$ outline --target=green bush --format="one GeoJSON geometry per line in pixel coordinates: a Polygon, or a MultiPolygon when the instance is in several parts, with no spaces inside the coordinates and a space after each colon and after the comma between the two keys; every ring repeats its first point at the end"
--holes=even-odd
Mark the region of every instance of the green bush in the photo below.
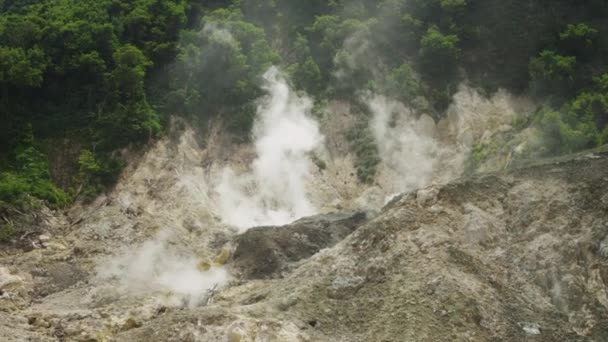
{"type": "Polygon", "coordinates": [[[24,131],[24,135],[19,146],[15,149],[15,170],[2,172],[0,175],[0,201],[11,204],[21,206],[27,202],[29,195],[45,201],[52,206],[58,207],[69,203],[70,197],[51,182],[48,166],[48,162],[46,156],[35,147],[35,140],[33,134],[31,125],[26,125],[24,131]]]}
{"type": "Polygon", "coordinates": [[[431,79],[446,80],[450,80],[456,76],[457,64],[461,51],[458,45],[460,40],[457,35],[451,34],[443,34],[437,26],[430,26],[421,39],[420,44],[419,56],[421,60],[421,64],[425,72],[431,79]]]}
{"type": "Polygon", "coordinates": [[[54,185],[49,179],[29,178],[25,175],[12,172],[5,172],[0,175],[0,201],[13,205],[19,206],[23,206],[29,202],[29,196],[31,196],[46,201],[52,207],[62,207],[70,202],[70,196],[54,185]]]}
{"type": "Polygon", "coordinates": [[[546,110],[540,114],[540,118],[538,124],[542,133],[543,143],[547,153],[552,155],[557,154],[570,153],[578,151],[583,149],[595,147],[600,143],[600,135],[595,125],[589,122],[581,122],[583,121],[569,123],[567,116],[557,111],[546,110]]]}
{"type": "Polygon", "coordinates": [[[575,70],[576,60],[576,56],[563,56],[558,54],[554,51],[548,50],[543,50],[537,58],[532,59],[530,66],[530,70],[533,77],[540,78],[550,78],[560,80],[572,79],[575,70]]]}
{"type": "Polygon", "coordinates": [[[92,200],[108,186],[115,182],[120,171],[123,167],[121,162],[112,158],[96,156],[92,151],[86,149],[81,151],[78,159],[79,171],[74,181],[74,187],[71,193],[75,196],[79,196],[86,201],[92,200]]]}
{"type": "Polygon", "coordinates": [[[401,19],[401,24],[403,32],[401,38],[403,39],[404,43],[409,45],[414,46],[419,43],[420,37],[424,31],[423,30],[423,21],[414,17],[410,13],[406,13],[401,19]]]}
{"type": "Polygon", "coordinates": [[[421,87],[412,69],[409,64],[405,63],[390,72],[386,78],[386,92],[390,95],[407,103],[411,101],[421,94],[421,87]]]}
{"type": "Polygon", "coordinates": [[[350,131],[347,132],[346,138],[350,143],[356,157],[355,166],[358,178],[361,183],[373,183],[376,173],[377,167],[381,160],[380,159],[375,141],[365,119],[360,123],[352,127],[350,131]]]}
{"type": "Polygon", "coordinates": [[[541,96],[563,96],[568,95],[574,82],[575,70],[577,60],[575,56],[563,56],[552,50],[544,50],[536,57],[531,60],[529,66],[531,81],[531,88],[534,94],[541,96]]]}
{"type": "Polygon", "coordinates": [[[575,55],[582,59],[589,60],[593,54],[595,46],[597,40],[598,30],[585,23],[579,23],[577,24],[569,24],[564,31],[559,34],[560,41],[560,45],[567,53],[575,55]]]}
{"type": "Polygon", "coordinates": [[[322,89],[320,69],[313,59],[309,56],[304,63],[295,63],[288,67],[286,71],[295,85],[296,89],[302,89],[311,94],[318,94],[322,89]]]}
{"type": "Polygon", "coordinates": [[[581,120],[587,122],[595,124],[599,130],[603,130],[608,124],[608,73],[606,73],[601,76],[594,78],[592,87],[581,92],[566,106],[566,109],[572,122],[581,120]]]}
{"type": "Polygon", "coordinates": [[[25,200],[24,196],[28,193],[30,189],[30,185],[25,177],[20,177],[16,174],[11,172],[5,172],[0,175],[0,201],[5,202],[11,204],[21,205],[23,200],[25,200]]]}

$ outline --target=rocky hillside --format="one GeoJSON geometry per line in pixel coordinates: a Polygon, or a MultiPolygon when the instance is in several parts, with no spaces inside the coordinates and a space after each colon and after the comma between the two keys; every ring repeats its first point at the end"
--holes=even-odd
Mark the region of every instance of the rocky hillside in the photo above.
{"type": "MultiPolygon", "coordinates": [[[[0,340],[5,341],[438,341],[604,341],[608,339],[608,197],[608,153],[595,152],[523,166],[499,173],[489,173],[407,193],[395,198],[379,212],[346,212],[303,219],[284,227],[258,227],[242,234],[202,232],[209,227],[179,225],[179,237],[156,238],[156,243],[137,249],[138,234],[148,231],[135,228],[138,221],[151,227],[169,209],[137,207],[137,198],[128,205],[118,198],[101,200],[78,219],[68,217],[50,224],[48,234],[33,238],[36,247],[27,252],[4,252],[0,259],[0,340]],[[188,277],[194,284],[198,273],[210,281],[207,287],[190,289],[172,286],[153,277],[188,277]],[[130,248],[143,263],[133,264],[123,258],[113,259],[114,266],[99,270],[99,264],[121,246],[130,248]],[[105,226],[96,220],[118,210],[122,221],[105,226]],[[199,272],[187,273],[190,260],[199,272]]],[[[173,186],[168,177],[160,194],[168,194],[173,186]]],[[[192,206],[181,213],[197,212],[192,206]]]]}

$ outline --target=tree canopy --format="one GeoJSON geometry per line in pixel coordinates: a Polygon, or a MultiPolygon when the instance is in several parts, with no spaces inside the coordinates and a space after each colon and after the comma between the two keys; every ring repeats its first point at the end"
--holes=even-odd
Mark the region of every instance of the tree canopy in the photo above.
{"type": "Polygon", "coordinates": [[[78,0],[0,0],[0,201],[12,202],[24,193],[59,204],[84,193],[92,194],[112,182],[121,165],[114,152],[124,146],[138,146],[162,134],[169,115],[183,115],[198,123],[218,116],[237,138],[246,140],[253,120],[255,99],[263,95],[259,78],[271,64],[282,66],[296,88],[307,92],[319,100],[335,97],[347,99],[363,89],[382,92],[408,103],[418,104],[440,118],[460,82],[465,81],[489,93],[501,88],[533,96],[548,104],[537,120],[555,143],[554,153],[561,153],[608,142],[608,34],[608,5],[604,1],[482,0],[343,0],[319,1],[255,0],[78,0]],[[73,176],[60,184],[48,164],[53,162],[52,142],[67,141],[74,147],[65,170],[73,176]]]}

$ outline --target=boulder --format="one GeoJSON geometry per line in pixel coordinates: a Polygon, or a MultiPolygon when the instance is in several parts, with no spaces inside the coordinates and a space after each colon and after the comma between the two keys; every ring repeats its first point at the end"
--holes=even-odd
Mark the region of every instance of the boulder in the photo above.
{"type": "Polygon", "coordinates": [[[361,210],[352,212],[336,213],[322,215],[301,219],[289,225],[277,227],[259,227],[253,228],[235,238],[236,247],[232,256],[231,265],[236,272],[246,279],[264,279],[281,277],[281,273],[287,270],[290,264],[310,257],[322,249],[330,247],[342,240],[367,220],[367,214],[361,210]]]}

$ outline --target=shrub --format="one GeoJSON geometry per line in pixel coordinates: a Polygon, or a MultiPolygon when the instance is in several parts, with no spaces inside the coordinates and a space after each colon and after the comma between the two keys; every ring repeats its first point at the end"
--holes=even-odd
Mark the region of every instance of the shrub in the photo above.
{"type": "Polygon", "coordinates": [[[539,55],[539,56],[533,59],[530,64],[530,71],[533,78],[544,78],[560,80],[572,79],[575,69],[574,68],[576,64],[576,57],[572,56],[562,56],[551,50],[544,50],[539,55]]]}
{"type": "Polygon", "coordinates": [[[79,189],[72,189],[73,196],[79,196],[86,201],[92,200],[108,186],[116,181],[118,175],[123,166],[119,160],[107,157],[103,158],[97,156],[89,150],[85,149],[80,153],[78,161],[79,169],[78,175],[75,177],[74,184],[79,189]]]}
{"type": "Polygon", "coordinates": [[[31,125],[26,125],[24,129],[24,134],[20,144],[15,150],[15,170],[8,170],[0,174],[0,201],[15,205],[21,206],[27,202],[29,195],[46,201],[52,206],[62,206],[66,204],[70,201],[70,197],[51,182],[48,167],[48,162],[46,156],[35,147],[35,142],[31,125]]]}
{"type": "Polygon", "coordinates": [[[357,176],[360,182],[365,183],[372,183],[375,177],[377,166],[381,162],[375,142],[366,120],[362,120],[360,124],[354,126],[346,135],[348,141],[350,142],[356,156],[355,165],[357,176]]]}
{"type": "Polygon", "coordinates": [[[546,110],[540,114],[539,124],[542,134],[543,141],[547,153],[551,154],[572,153],[587,148],[596,147],[600,141],[600,135],[594,123],[581,121],[569,123],[565,119],[565,115],[556,111],[546,110]]]}
{"type": "Polygon", "coordinates": [[[322,90],[321,79],[321,73],[318,66],[311,57],[308,57],[305,62],[293,64],[286,70],[297,89],[302,89],[311,94],[317,94],[322,90]]]}
{"type": "Polygon", "coordinates": [[[577,60],[575,56],[563,56],[558,54],[552,50],[544,50],[536,57],[531,60],[529,66],[529,70],[531,78],[531,89],[535,94],[540,96],[549,95],[559,96],[567,95],[573,84],[575,72],[575,68],[577,60]]]}
{"type": "Polygon", "coordinates": [[[569,24],[563,32],[561,32],[559,36],[561,45],[569,54],[574,54],[585,59],[589,59],[594,51],[594,46],[597,38],[598,30],[585,23],[579,23],[577,24],[569,24]]]}
{"type": "Polygon", "coordinates": [[[70,203],[70,196],[57,187],[48,179],[30,178],[23,174],[19,174],[12,172],[5,172],[0,175],[0,201],[13,205],[22,206],[29,202],[28,195],[46,201],[52,207],[60,207],[70,203]]]}
{"type": "Polygon", "coordinates": [[[20,205],[24,195],[29,191],[29,185],[26,179],[15,174],[10,172],[5,172],[0,175],[0,201],[12,204],[20,205]]]}
{"type": "Polygon", "coordinates": [[[420,44],[419,56],[423,67],[426,74],[433,78],[444,80],[452,79],[455,75],[457,63],[460,53],[458,46],[459,40],[458,36],[451,34],[445,35],[435,26],[430,26],[422,38],[420,44]]]}
{"type": "Polygon", "coordinates": [[[405,63],[400,66],[392,70],[386,78],[386,85],[388,94],[393,96],[403,101],[408,102],[420,95],[421,89],[420,85],[412,69],[409,64],[405,63]]]}

